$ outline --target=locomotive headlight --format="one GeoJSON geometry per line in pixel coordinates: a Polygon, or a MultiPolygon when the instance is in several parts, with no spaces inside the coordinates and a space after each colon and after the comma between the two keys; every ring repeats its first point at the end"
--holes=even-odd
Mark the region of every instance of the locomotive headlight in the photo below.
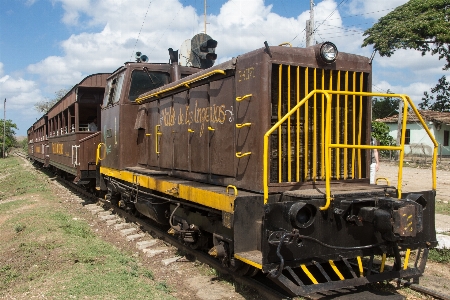
{"type": "Polygon", "coordinates": [[[314,206],[312,205],[301,202],[297,202],[292,205],[289,210],[289,216],[292,226],[296,227],[297,228],[307,228],[313,223],[315,215],[316,210],[314,206]]]}
{"type": "Polygon", "coordinates": [[[320,48],[320,56],[323,61],[328,64],[333,63],[336,59],[338,55],[338,51],[336,46],[332,43],[330,42],[326,42],[322,44],[320,48]]]}

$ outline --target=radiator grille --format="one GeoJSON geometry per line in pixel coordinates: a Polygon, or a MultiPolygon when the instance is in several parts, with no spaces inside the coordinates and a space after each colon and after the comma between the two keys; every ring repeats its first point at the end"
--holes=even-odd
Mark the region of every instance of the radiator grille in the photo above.
{"type": "MultiPolygon", "coordinates": [[[[330,128],[325,128],[326,120],[326,98],[322,93],[317,93],[288,118],[270,137],[270,183],[300,182],[324,180],[325,174],[324,140],[326,130],[331,130],[331,143],[339,143],[351,145],[357,145],[366,144],[370,123],[367,109],[370,109],[367,97],[360,96],[332,95],[331,124],[330,128]]],[[[368,92],[368,73],[345,71],[328,70],[304,67],[274,64],[272,68],[271,94],[272,110],[272,127],[310,92],[314,90],[324,90],[362,92],[368,92]]],[[[335,180],[363,178],[366,171],[364,166],[367,151],[355,149],[332,149],[331,162],[331,178],[335,180]]]]}

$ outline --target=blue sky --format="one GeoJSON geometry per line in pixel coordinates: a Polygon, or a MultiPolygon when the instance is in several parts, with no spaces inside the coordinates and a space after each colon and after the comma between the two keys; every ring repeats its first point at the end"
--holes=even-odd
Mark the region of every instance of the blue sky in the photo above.
{"type": "MultiPolygon", "coordinates": [[[[40,115],[34,108],[34,103],[53,97],[58,89],[71,87],[88,75],[101,72],[112,72],[125,62],[133,59],[134,52],[141,51],[154,62],[168,62],[167,48],[171,47],[177,50],[183,41],[203,30],[204,0],[148,0],[144,1],[116,0],[1,0],[0,13],[0,99],[7,99],[6,117],[18,125],[17,135],[26,135],[26,131],[40,115]]],[[[207,32],[219,42],[217,51],[219,63],[238,55],[262,46],[264,41],[274,45],[289,41],[295,46],[305,47],[305,23],[309,16],[309,0],[208,0],[207,5],[207,32]]],[[[316,0],[315,7],[316,41],[321,42],[328,40],[336,44],[339,50],[368,56],[372,53],[371,47],[361,48],[363,30],[372,26],[377,19],[408,1],[404,0],[316,0]]],[[[419,52],[402,50],[390,58],[375,57],[373,68],[373,91],[389,90],[399,93],[408,93],[418,104],[424,91],[430,89],[442,75],[450,75],[441,69],[444,63],[431,56],[422,57],[419,52]]],[[[3,116],[3,104],[0,111],[3,116]]]]}

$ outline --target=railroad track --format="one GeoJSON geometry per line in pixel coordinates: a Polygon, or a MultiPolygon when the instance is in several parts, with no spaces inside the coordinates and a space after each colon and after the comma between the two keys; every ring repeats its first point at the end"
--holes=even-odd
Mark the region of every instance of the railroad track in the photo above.
{"type": "Polygon", "coordinates": [[[402,279],[400,283],[404,286],[421,293],[427,295],[437,298],[437,299],[450,300],[450,296],[433,290],[425,287],[418,284],[408,282],[408,281],[403,280],[402,279]]]}
{"type": "MultiPolygon", "coordinates": [[[[254,278],[245,276],[240,276],[223,267],[218,261],[207,254],[199,251],[194,250],[180,242],[175,238],[167,233],[165,229],[162,229],[158,226],[147,220],[139,218],[119,208],[112,205],[107,201],[101,198],[96,197],[85,190],[74,184],[58,177],[57,179],[59,183],[73,192],[82,195],[85,200],[84,206],[104,221],[109,225],[114,225],[118,228],[123,228],[119,232],[129,233],[124,237],[129,241],[139,240],[145,236],[141,234],[136,234],[132,227],[128,227],[121,223],[116,222],[120,219],[125,220],[129,224],[137,224],[140,230],[176,248],[187,257],[195,257],[196,260],[213,268],[221,274],[225,274],[233,278],[235,282],[257,291],[261,298],[268,299],[291,299],[288,295],[269,287],[266,282],[262,282],[254,278]],[[101,202],[101,206],[95,204],[101,202]]],[[[146,241],[136,242],[137,247],[146,252],[148,257],[154,254],[155,256],[163,252],[163,249],[153,249],[154,242],[146,241]],[[151,245],[148,247],[144,246],[151,245]]],[[[181,257],[170,257],[165,260],[167,264],[181,257]]]]}
{"type": "MultiPolygon", "coordinates": [[[[235,282],[257,291],[262,298],[269,299],[292,299],[282,291],[272,288],[270,281],[263,276],[253,278],[236,274],[225,268],[218,261],[207,254],[190,248],[169,234],[163,229],[148,220],[139,218],[119,208],[112,205],[107,201],[94,195],[77,185],[58,177],[57,180],[62,186],[74,193],[81,195],[83,200],[81,204],[109,225],[114,225],[117,229],[130,234],[123,234],[128,241],[138,240],[144,236],[143,234],[133,234],[137,230],[132,230],[133,226],[129,227],[126,224],[137,224],[140,230],[176,248],[187,257],[193,257],[200,262],[210,266],[222,274],[226,274],[233,278],[235,282]],[[126,223],[118,223],[119,220],[126,220],[126,223]]],[[[399,283],[404,286],[426,295],[439,299],[450,300],[450,296],[445,295],[441,293],[408,281],[401,280],[399,283]]],[[[355,295],[361,292],[361,288],[353,290],[349,289],[341,293],[339,291],[332,296],[334,293],[329,294],[313,295],[311,299],[331,299],[338,295],[340,299],[355,299],[355,295]]],[[[156,243],[146,241],[136,242],[137,248],[151,254],[146,256],[153,257],[163,252],[161,249],[150,249],[156,243]]],[[[19,151],[17,151],[11,154],[27,160],[27,156],[19,151]]],[[[181,257],[180,256],[166,259],[168,265],[181,257]]],[[[389,299],[388,295],[382,299],[389,299]]]]}

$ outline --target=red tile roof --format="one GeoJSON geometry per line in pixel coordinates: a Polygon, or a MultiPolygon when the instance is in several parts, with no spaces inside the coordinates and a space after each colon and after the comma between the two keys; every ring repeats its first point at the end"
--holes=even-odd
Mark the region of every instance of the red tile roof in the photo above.
{"type": "MultiPolygon", "coordinates": [[[[450,112],[442,112],[426,110],[419,110],[419,112],[424,120],[425,121],[431,121],[435,123],[442,123],[450,125],[450,112]]],[[[398,115],[393,115],[393,116],[380,119],[378,119],[375,121],[386,123],[397,123],[398,121],[398,115]]],[[[413,122],[418,122],[419,120],[415,114],[411,109],[408,113],[408,120],[407,118],[408,123],[413,122]]]]}

